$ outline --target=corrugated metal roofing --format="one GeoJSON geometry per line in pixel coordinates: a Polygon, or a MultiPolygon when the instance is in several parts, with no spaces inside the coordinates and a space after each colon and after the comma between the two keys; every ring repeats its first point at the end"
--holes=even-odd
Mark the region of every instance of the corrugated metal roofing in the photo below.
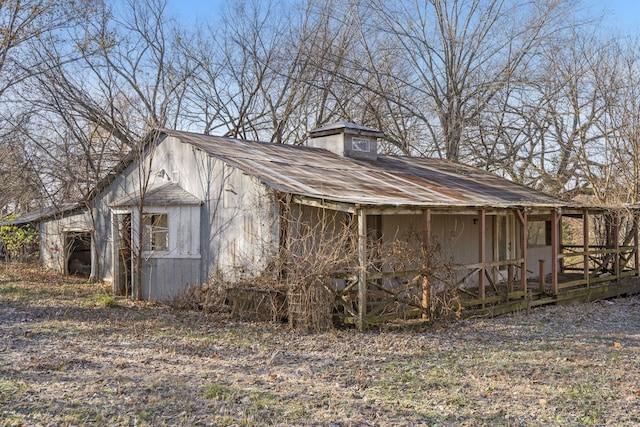
{"type": "Polygon", "coordinates": [[[479,169],[440,159],[389,156],[379,155],[376,161],[358,160],[342,156],[317,148],[241,140],[179,131],[163,130],[165,134],[177,138],[198,148],[212,156],[242,170],[281,192],[333,201],[372,206],[452,207],[554,207],[577,206],[479,169]]]}
{"type": "MultiPolygon", "coordinates": [[[[145,193],[144,202],[145,206],[155,206],[198,205],[202,202],[193,195],[177,185],[170,182],[164,182],[162,183],[153,185],[149,187],[145,193]]],[[[139,193],[134,193],[123,197],[110,204],[110,206],[117,207],[125,207],[138,206],[140,202],[141,198],[139,193]]]]}
{"type": "MultiPolygon", "coordinates": [[[[85,204],[79,202],[75,203],[68,203],[60,205],[52,206],[46,208],[28,212],[16,218],[15,220],[6,222],[9,224],[21,225],[38,222],[48,218],[67,213],[85,207],[85,204]]],[[[4,225],[5,223],[0,224],[0,225],[4,225]]]]}

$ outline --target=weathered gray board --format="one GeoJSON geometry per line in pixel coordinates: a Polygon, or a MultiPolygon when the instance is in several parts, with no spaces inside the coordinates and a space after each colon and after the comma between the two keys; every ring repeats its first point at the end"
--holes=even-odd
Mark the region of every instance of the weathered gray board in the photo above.
{"type": "Polygon", "coordinates": [[[546,297],[538,299],[525,300],[521,300],[500,304],[483,309],[467,311],[467,314],[491,316],[496,316],[511,312],[527,310],[539,306],[552,304],[563,305],[574,304],[607,299],[619,296],[640,294],[640,277],[633,276],[616,281],[606,282],[597,286],[593,286],[586,288],[580,288],[564,291],[556,296],[546,297]]]}
{"type": "Polygon", "coordinates": [[[151,258],[144,262],[142,272],[142,299],[151,300],[166,301],[174,298],[191,285],[198,284],[200,279],[200,259],[151,258]]]}

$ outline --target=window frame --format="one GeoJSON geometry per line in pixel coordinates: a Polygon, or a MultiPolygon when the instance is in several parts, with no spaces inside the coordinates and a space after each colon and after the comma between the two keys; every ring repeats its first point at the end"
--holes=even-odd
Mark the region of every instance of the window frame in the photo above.
{"type": "Polygon", "coordinates": [[[544,219],[540,219],[542,220],[529,221],[527,225],[527,247],[544,247],[551,246],[551,221],[544,219]],[[532,228],[534,227],[537,229],[535,235],[536,239],[537,240],[533,241],[534,234],[532,228]]]}
{"type": "Polygon", "coordinates": [[[168,253],[170,249],[169,216],[168,212],[144,212],[141,219],[143,252],[156,254],[161,253],[168,253]]]}

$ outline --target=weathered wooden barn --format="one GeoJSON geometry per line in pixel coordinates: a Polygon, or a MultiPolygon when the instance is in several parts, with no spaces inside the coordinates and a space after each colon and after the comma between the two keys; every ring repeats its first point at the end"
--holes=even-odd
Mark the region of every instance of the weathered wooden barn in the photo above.
{"type": "Polygon", "coordinates": [[[42,236],[41,257],[45,265],[66,272],[82,267],[97,279],[112,282],[115,293],[136,293],[144,299],[170,300],[190,286],[203,284],[215,277],[247,283],[268,271],[277,281],[285,263],[274,262],[285,253],[291,267],[314,269],[321,257],[329,257],[317,279],[333,293],[334,313],[344,322],[352,322],[362,327],[395,316],[431,316],[437,296],[455,289],[459,308],[509,307],[513,309],[578,297],[595,298],[639,291],[637,214],[633,211],[622,213],[564,201],[481,170],[445,160],[381,155],[376,148],[383,133],[351,123],[343,122],[310,131],[307,147],[240,140],[164,129],[149,135],[144,156],[131,156],[101,183],[88,201],[60,212],[39,217],[37,223],[42,236]],[[604,231],[595,236],[595,224],[604,231]]]}

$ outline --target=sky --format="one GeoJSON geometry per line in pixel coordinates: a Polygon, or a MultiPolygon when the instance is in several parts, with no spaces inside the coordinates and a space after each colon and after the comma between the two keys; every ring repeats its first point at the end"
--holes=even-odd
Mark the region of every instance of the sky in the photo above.
{"type": "MultiPolygon", "coordinates": [[[[606,11],[607,15],[605,20],[601,24],[613,30],[628,33],[632,35],[640,35],[640,0],[585,0],[585,5],[595,12],[606,11]]],[[[199,21],[204,22],[217,15],[225,2],[224,0],[168,0],[168,7],[171,12],[176,14],[180,20],[184,20],[196,22],[199,21]]]]}
{"type": "Polygon", "coordinates": [[[179,19],[183,19],[196,21],[200,20],[205,22],[210,16],[214,16],[218,14],[221,7],[223,6],[224,0],[168,0],[168,7],[170,11],[178,15],[179,19]]]}
{"type": "Polygon", "coordinates": [[[640,1],[636,0],[603,0],[605,1],[592,0],[595,9],[605,9],[609,12],[607,20],[613,29],[618,29],[636,35],[640,34],[640,1]]]}

